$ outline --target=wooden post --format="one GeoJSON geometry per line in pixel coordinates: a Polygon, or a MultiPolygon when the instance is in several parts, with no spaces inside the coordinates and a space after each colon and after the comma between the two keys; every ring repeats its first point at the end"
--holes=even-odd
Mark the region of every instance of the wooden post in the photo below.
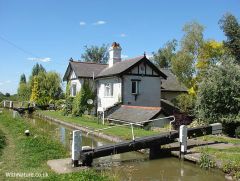
{"type": "Polygon", "coordinates": [[[4,109],[6,106],[6,101],[4,99],[3,104],[4,109]]]}
{"type": "Polygon", "coordinates": [[[82,148],[82,146],[81,131],[79,130],[74,130],[72,136],[73,134],[72,141],[72,161],[73,167],[75,167],[79,166],[79,164],[80,152],[82,148]]]}
{"type": "Polygon", "coordinates": [[[13,101],[10,101],[10,105],[9,108],[13,108],[13,101]]]}
{"type": "Polygon", "coordinates": [[[187,150],[187,131],[188,133],[187,128],[187,126],[185,125],[181,125],[179,129],[179,134],[180,150],[180,158],[182,158],[182,153],[183,155],[186,154],[187,150]]]}

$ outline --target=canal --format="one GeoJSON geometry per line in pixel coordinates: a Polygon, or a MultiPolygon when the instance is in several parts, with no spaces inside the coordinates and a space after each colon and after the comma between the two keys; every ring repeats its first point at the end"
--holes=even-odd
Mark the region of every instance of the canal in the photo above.
{"type": "MultiPolygon", "coordinates": [[[[93,167],[100,169],[108,170],[117,176],[123,181],[135,180],[140,181],[155,181],[166,180],[191,181],[216,180],[220,181],[225,180],[224,174],[219,170],[215,169],[211,169],[210,171],[202,169],[196,164],[185,161],[181,161],[177,158],[172,157],[168,158],[164,158],[153,160],[149,160],[147,155],[136,152],[128,152],[130,153],[119,154],[105,157],[93,160],[93,167]]],[[[37,118],[27,118],[27,120],[31,122],[31,124],[41,130],[43,134],[48,134],[54,139],[61,142],[70,153],[71,144],[72,130],[61,125],[52,122],[37,118]]],[[[83,135],[83,145],[93,146],[94,147],[104,145],[111,142],[105,140],[94,137],[94,138],[83,135]]]]}

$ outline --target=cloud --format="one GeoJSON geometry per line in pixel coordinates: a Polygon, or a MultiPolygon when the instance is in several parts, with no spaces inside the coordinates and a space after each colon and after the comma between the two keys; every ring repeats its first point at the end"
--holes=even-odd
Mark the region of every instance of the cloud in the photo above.
{"type": "Polygon", "coordinates": [[[146,57],[149,59],[153,58],[153,54],[146,54],[146,57]]]}
{"type": "Polygon", "coordinates": [[[121,55],[121,58],[124,59],[128,58],[128,55],[121,55]]]}
{"type": "Polygon", "coordinates": [[[51,58],[48,57],[44,58],[31,57],[29,58],[28,59],[28,60],[42,62],[48,62],[52,61],[51,58]]]}
{"type": "Polygon", "coordinates": [[[5,83],[12,83],[10,82],[12,81],[9,80],[5,81],[5,83]]]}
{"type": "Polygon", "coordinates": [[[100,20],[96,22],[95,21],[94,25],[102,25],[106,24],[106,21],[100,20]]]}
{"type": "Polygon", "coordinates": [[[121,33],[120,36],[121,37],[126,37],[126,34],[125,33],[121,33]]]}
{"type": "Polygon", "coordinates": [[[0,86],[3,85],[11,83],[11,81],[9,80],[5,80],[7,81],[2,81],[0,82],[0,86]]]}
{"type": "Polygon", "coordinates": [[[86,24],[86,22],[82,21],[81,20],[79,24],[81,25],[79,26],[85,26],[86,24]]]}

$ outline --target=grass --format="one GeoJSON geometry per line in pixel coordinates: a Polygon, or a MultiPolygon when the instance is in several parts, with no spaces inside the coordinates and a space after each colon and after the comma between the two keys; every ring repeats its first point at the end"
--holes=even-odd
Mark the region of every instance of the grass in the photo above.
{"type": "Polygon", "coordinates": [[[3,148],[6,146],[6,137],[2,130],[0,130],[0,159],[1,157],[3,148]]]}
{"type": "MultiPolygon", "coordinates": [[[[110,126],[109,124],[103,125],[98,120],[96,117],[89,116],[75,117],[66,116],[62,115],[61,111],[39,111],[39,113],[67,122],[72,123],[74,123],[80,126],[86,127],[92,130],[106,128],[110,126]]],[[[101,131],[102,132],[108,135],[118,137],[122,139],[128,140],[132,139],[132,136],[131,129],[129,126],[125,126],[123,127],[114,127],[110,129],[101,131]]],[[[140,137],[154,135],[159,133],[158,131],[146,130],[138,128],[134,128],[134,133],[135,137],[140,137]]]]}
{"type": "Polygon", "coordinates": [[[196,149],[196,150],[202,153],[205,153],[212,156],[213,157],[217,160],[220,160],[222,163],[222,168],[224,172],[231,175],[237,179],[240,179],[240,139],[234,138],[230,138],[226,136],[219,136],[209,135],[201,138],[199,139],[203,139],[206,141],[214,141],[228,143],[234,144],[233,147],[222,149],[207,147],[203,148],[205,149],[197,148],[196,149]]]}
{"type": "Polygon", "coordinates": [[[240,139],[236,138],[232,138],[225,136],[218,136],[212,135],[208,135],[203,137],[202,136],[203,140],[208,141],[214,141],[228,143],[236,144],[240,144],[240,139]]]}
{"type": "MultiPolygon", "coordinates": [[[[105,173],[101,173],[94,170],[89,170],[68,174],[57,174],[50,170],[47,164],[47,160],[69,157],[67,150],[64,149],[63,145],[55,140],[52,140],[50,136],[46,134],[44,134],[25,120],[20,118],[16,119],[12,118],[9,112],[4,111],[4,113],[0,115],[0,129],[4,132],[7,139],[7,146],[4,147],[1,160],[0,180],[9,180],[10,178],[6,178],[6,172],[25,173],[38,173],[48,175],[47,177],[43,177],[41,178],[37,177],[25,179],[23,180],[84,180],[82,181],[88,180],[89,181],[98,180],[102,181],[107,180],[112,180],[112,177],[105,173]],[[28,137],[23,134],[26,129],[30,130],[31,135],[28,137]]],[[[11,178],[14,180],[18,180],[21,178],[11,178]]]]}

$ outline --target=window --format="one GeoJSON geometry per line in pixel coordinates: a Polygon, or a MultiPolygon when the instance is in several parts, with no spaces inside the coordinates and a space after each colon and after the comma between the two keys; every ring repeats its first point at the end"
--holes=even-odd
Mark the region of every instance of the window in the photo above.
{"type": "Polygon", "coordinates": [[[72,84],[71,89],[71,96],[76,96],[76,84],[72,84]]]}
{"type": "Polygon", "coordinates": [[[104,96],[107,97],[112,97],[113,95],[113,84],[111,83],[108,83],[104,84],[104,96]]]}
{"type": "Polygon", "coordinates": [[[138,94],[138,81],[132,81],[132,94],[138,94]]]}

